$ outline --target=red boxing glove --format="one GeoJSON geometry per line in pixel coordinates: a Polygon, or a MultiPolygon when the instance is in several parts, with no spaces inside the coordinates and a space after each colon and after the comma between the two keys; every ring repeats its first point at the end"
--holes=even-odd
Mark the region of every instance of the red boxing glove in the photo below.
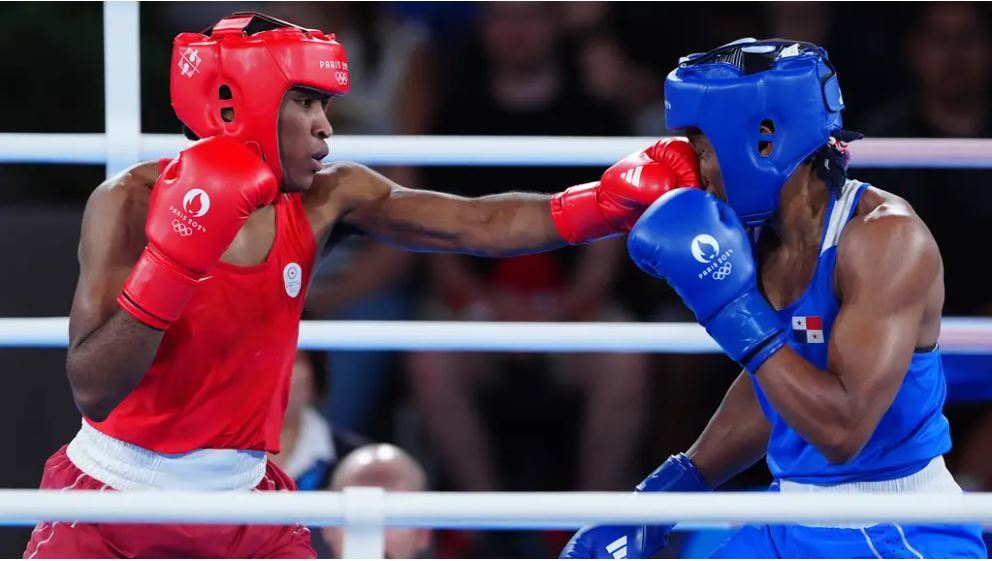
{"type": "Polygon", "coordinates": [[[572,244],[585,243],[628,232],[646,208],[666,192],[679,187],[696,187],[700,185],[698,161],[694,149],[688,141],[676,138],[667,138],[659,141],[647,149],[629,156],[610,167],[602,176],[600,181],[575,186],[553,196],[551,203],[551,215],[561,237],[572,244]]]}
{"type": "Polygon", "coordinates": [[[212,137],[192,144],[164,169],[155,183],[149,205],[145,231],[148,244],[130,274],[117,301],[122,308],[143,323],[163,331],[179,317],[196,288],[222,256],[252,212],[273,202],[278,192],[278,182],[268,166],[244,144],[225,137],[212,137]]]}

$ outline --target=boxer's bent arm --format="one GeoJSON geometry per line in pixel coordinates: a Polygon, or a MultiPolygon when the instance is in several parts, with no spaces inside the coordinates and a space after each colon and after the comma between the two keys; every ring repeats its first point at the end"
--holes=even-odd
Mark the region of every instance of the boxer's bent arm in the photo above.
{"type": "MultiPolygon", "coordinates": [[[[831,334],[828,352],[828,371],[824,372],[787,347],[773,355],[757,372],[757,380],[768,399],[788,424],[834,463],[843,463],[854,458],[868,441],[898,392],[915,349],[921,342],[921,327],[935,281],[940,282],[941,269],[940,256],[936,244],[924,225],[912,215],[868,216],[865,222],[852,225],[842,238],[838,251],[837,278],[842,304],[831,334]]],[[[929,343],[936,342],[937,332],[935,328],[929,343]]]]}
{"type": "Polygon", "coordinates": [[[76,404],[81,413],[91,420],[99,422],[105,420],[111,412],[140,382],[153,360],[164,332],[146,326],[119,308],[95,330],[82,338],[74,339],[70,347],[67,362],[67,371],[76,404]]]}
{"type": "Polygon", "coordinates": [[[95,421],[102,421],[140,381],[153,360],[163,333],[145,326],[119,308],[116,298],[145,244],[144,225],[150,187],[156,176],[155,165],[139,166],[109,180],[95,190],[87,203],[83,217],[79,250],[80,273],[70,315],[67,373],[75,401],[81,413],[95,421]]]}
{"type": "Polygon", "coordinates": [[[320,181],[337,182],[333,190],[341,199],[341,221],[358,228],[373,237],[411,250],[462,253],[493,257],[548,251],[565,245],[551,218],[549,195],[513,192],[477,198],[468,198],[431,191],[408,189],[398,185],[378,173],[357,164],[337,164],[318,176],[320,181]]]}
{"type": "Polygon", "coordinates": [[[731,385],[719,407],[699,437],[687,453],[710,486],[716,487],[748,468],[765,456],[771,428],[758,403],[749,375],[744,371],[731,385]]]}

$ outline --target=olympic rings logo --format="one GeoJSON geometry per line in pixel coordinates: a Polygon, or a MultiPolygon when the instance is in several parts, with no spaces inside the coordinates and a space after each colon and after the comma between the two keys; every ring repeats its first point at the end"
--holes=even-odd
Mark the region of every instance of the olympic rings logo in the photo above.
{"type": "Polygon", "coordinates": [[[192,228],[182,223],[178,219],[173,219],[172,223],[172,227],[175,232],[184,237],[188,237],[193,233],[192,228]]]}
{"type": "Polygon", "coordinates": [[[336,71],[335,74],[335,78],[337,82],[341,85],[347,84],[349,80],[349,76],[348,72],[342,71],[336,71]]]}
{"type": "Polygon", "coordinates": [[[732,263],[728,261],[713,273],[712,276],[715,280],[722,280],[729,276],[732,270],[732,263]]]}

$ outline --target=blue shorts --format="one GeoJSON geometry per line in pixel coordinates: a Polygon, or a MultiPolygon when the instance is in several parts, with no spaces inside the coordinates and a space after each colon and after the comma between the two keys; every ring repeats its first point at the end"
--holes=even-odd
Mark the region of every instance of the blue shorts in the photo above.
{"type": "Polygon", "coordinates": [[[865,528],[830,528],[793,525],[747,525],[740,529],[710,555],[714,558],[983,558],[987,558],[987,550],[981,536],[981,525],[931,525],[923,526],[880,524],[865,528]]]}

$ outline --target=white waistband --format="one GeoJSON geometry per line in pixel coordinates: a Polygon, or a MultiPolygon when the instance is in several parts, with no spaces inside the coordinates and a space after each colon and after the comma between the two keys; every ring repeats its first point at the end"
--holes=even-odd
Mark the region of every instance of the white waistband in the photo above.
{"type": "Polygon", "coordinates": [[[780,492],[787,493],[956,493],[963,492],[947,469],[942,456],[938,456],[933,459],[922,469],[910,475],[897,479],[881,481],[863,481],[844,483],[833,485],[822,485],[808,484],[785,480],[780,480],[780,492]]]}
{"type": "Polygon", "coordinates": [[[72,463],[84,473],[118,491],[161,490],[192,490],[215,491],[246,490],[255,489],[266,473],[266,454],[260,451],[229,449],[203,449],[181,454],[161,454],[114,438],[99,431],[84,420],[80,430],[65,450],[72,463]]]}
{"type": "MultiPolygon", "coordinates": [[[[865,481],[844,483],[835,485],[823,485],[807,484],[784,480],[779,480],[779,491],[783,493],[808,493],[812,494],[829,493],[858,493],[873,494],[896,493],[962,493],[962,490],[946,467],[943,457],[939,456],[933,459],[922,469],[910,475],[897,479],[881,481],[865,481]]],[[[875,523],[852,522],[835,524],[804,524],[815,527],[848,528],[854,529],[872,527],[875,523]]]]}

